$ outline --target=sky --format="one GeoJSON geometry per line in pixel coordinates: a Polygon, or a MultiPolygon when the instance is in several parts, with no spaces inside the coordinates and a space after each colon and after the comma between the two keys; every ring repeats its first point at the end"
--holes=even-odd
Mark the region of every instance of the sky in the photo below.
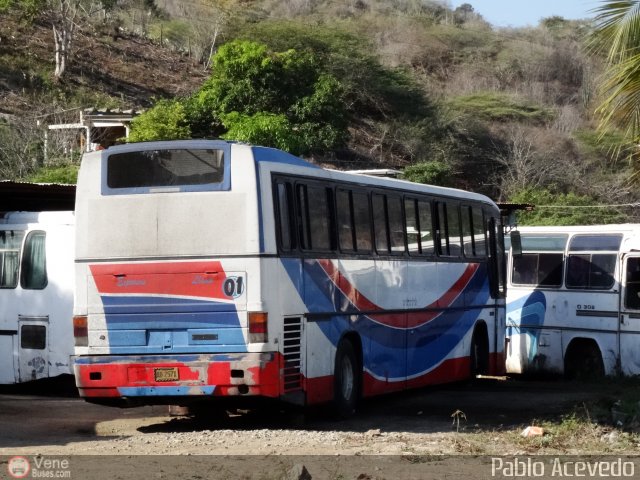
{"type": "Polygon", "coordinates": [[[560,16],[566,19],[579,19],[593,17],[591,10],[602,4],[602,0],[450,0],[450,4],[455,8],[464,3],[469,3],[474,7],[474,11],[480,14],[488,22],[497,27],[511,27],[536,26],[541,18],[553,16],[560,16]]]}

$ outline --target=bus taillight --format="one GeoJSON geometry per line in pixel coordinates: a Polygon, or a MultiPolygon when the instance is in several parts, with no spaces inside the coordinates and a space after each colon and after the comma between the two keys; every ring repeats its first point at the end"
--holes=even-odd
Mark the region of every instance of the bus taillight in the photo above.
{"type": "Polygon", "coordinates": [[[268,316],[267,312],[248,312],[249,328],[249,343],[264,343],[268,341],[268,330],[267,326],[268,316]]]}
{"type": "Polygon", "coordinates": [[[73,316],[73,328],[74,332],[75,346],[81,347],[84,346],[88,346],[88,327],[87,316],[73,316]]]}

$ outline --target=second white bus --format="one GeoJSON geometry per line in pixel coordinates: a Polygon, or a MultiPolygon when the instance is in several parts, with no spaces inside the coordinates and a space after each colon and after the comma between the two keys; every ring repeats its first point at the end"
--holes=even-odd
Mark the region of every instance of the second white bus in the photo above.
{"type": "Polygon", "coordinates": [[[509,278],[507,302],[507,334],[508,342],[506,367],[508,373],[559,373],[569,377],[610,375],[619,373],[627,375],[640,375],[640,224],[565,227],[520,227],[522,255],[509,254],[509,278]]]}
{"type": "Polygon", "coordinates": [[[73,212],[9,212],[0,217],[0,384],[12,384],[53,377],[64,374],[71,374],[70,357],[73,353],[73,332],[71,318],[72,314],[74,278],[73,259],[75,233],[73,212]]]}

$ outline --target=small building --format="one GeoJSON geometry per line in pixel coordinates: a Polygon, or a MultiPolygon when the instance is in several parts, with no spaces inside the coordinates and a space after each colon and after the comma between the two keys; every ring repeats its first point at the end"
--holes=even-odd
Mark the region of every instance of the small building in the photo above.
{"type": "Polygon", "coordinates": [[[77,132],[77,136],[72,136],[74,144],[68,148],[77,148],[84,152],[88,152],[114,145],[120,140],[129,136],[130,124],[133,118],[140,113],[139,111],[114,109],[99,109],[89,108],[80,111],[80,118],[78,123],[49,124],[45,133],[45,162],[48,156],[47,147],[50,131],[68,130],[77,132]]]}

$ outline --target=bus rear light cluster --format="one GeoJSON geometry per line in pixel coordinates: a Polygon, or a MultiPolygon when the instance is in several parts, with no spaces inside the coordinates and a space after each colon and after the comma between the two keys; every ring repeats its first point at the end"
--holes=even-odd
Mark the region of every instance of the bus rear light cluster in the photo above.
{"type": "Polygon", "coordinates": [[[87,316],[80,315],[73,317],[73,330],[74,334],[75,346],[80,347],[84,347],[88,346],[88,325],[87,316]]]}
{"type": "Polygon", "coordinates": [[[268,316],[268,312],[248,312],[249,333],[249,337],[248,339],[250,343],[266,343],[268,340],[268,327],[267,329],[268,316]]]}

